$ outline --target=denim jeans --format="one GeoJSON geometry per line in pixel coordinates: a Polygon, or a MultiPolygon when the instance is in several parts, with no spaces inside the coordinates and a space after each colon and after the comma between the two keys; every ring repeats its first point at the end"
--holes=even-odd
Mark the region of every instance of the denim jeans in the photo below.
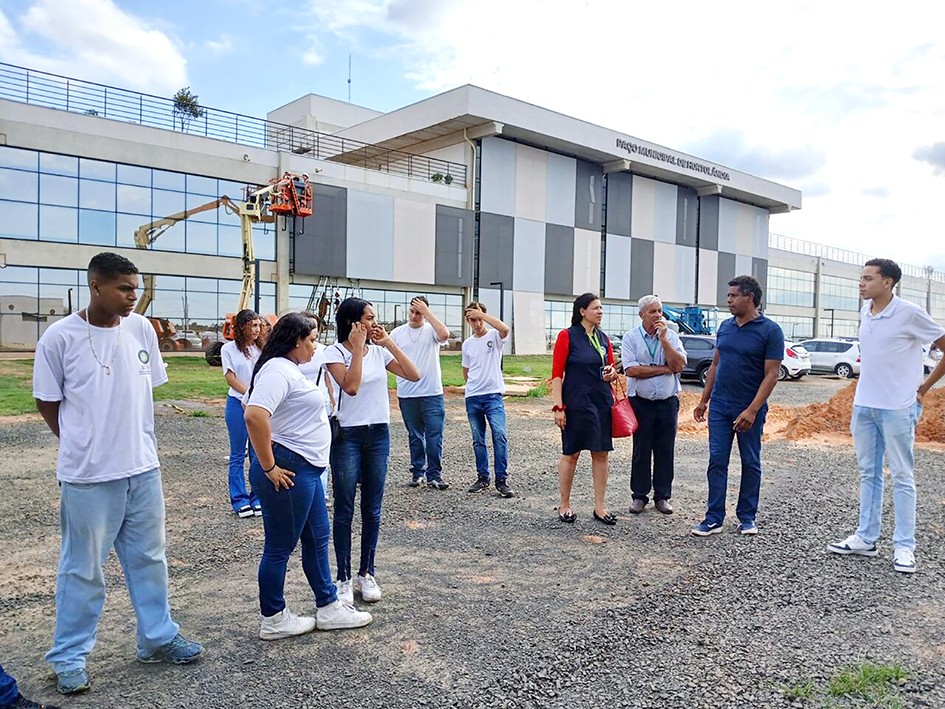
{"type": "Polygon", "coordinates": [[[725,516],[728,470],[733,441],[737,435],[741,466],[741,479],[736,514],[740,522],[754,522],[757,512],[761,482],[761,441],[767,410],[767,404],[758,412],[753,425],[747,432],[736,434],[733,428],[735,419],[747,407],[743,405],[713,400],[710,405],[708,418],[709,434],[708,501],[705,521],[711,524],[721,524],[725,516]]]}
{"type": "Polygon", "coordinates": [[[230,500],[234,511],[238,511],[242,507],[249,505],[257,508],[258,502],[252,488],[248,493],[245,479],[244,466],[248,448],[251,465],[255,458],[255,454],[249,442],[248,434],[244,418],[244,411],[240,400],[235,397],[228,395],[226,400],[225,419],[230,439],[229,471],[228,475],[230,500]]]}
{"type": "Polygon", "coordinates": [[[168,601],[168,576],[165,552],[165,509],[160,470],[156,469],[126,478],[98,483],[60,483],[61,551],[56,586],[56,619],[53,646],[45,657],[57,673],[83,668],[96,640],[96,629],[105,599],[104,563],[113,545],[122,566],[129,594],[137,619],[137,643],[140,654],[150,654],[175,638],[179,628],[171,619],[168,601]]]}
{"type": "Polygon", "coordinates": [[[504,480],[507,476],[508,458],[508,442],[506,432],[506,413],[501,394],[495,393],[468,397],[465,400],[466,410],[472,433],[477,472],[479,477],[486,479],[490,478],[488,452],[485,435],[487,419],[492,435],[495,475],[496,481],[504,480]]]}
{"type": "Polygon", "coordinates": [[[331,446],[331,461],[334,501],[333,540],[337,563],[337,578],[342,582],[351,578],[351,539],[355,499],[359,483],[361,492],[360,508],[362,524],[359,575],[375,574],[375,558],[380,526],[382,504],[390,450],[389,424],[372,424],[363,426],[343,427],[339,437],[331,446]]]}
{"type": "Polygon", "coordinates": [[[266,476],[257,460],[253,460],[250,467],[250,479],[261,503],[265,538],[263,551],[258,570],[260,609],[263,616],[271,616],[285,609],[284,586],[288,559],[301,540],[301,558],[303,571],[315,596],[317,607],[322,607],[336,601],[336,589],[332,580],[328,551],[330,528],[321,480],[324,468],[311,465],[305,458],[280,444],[273,442],[272,449],[276,464],[295,473],[294,486],[277,492],[273,484],[266,476]]]}
{"type": "Polygon", "coordinates": [[[0,665],[0,707],[6,707],[12,704],[18,698],[19,693],[15,679],[4,671],[2,665],[0,665]]]}
{"type": "Polygon", "coordinates": [[[860,478],[860,512],[857,533],[867,543],[874,544],[880,537],[883,490],[883,468],[884,456],[888,458],[893,485],[893,494],[895,525],[893,536],[894,547],[915,548],[916,492],[913,473],[914,465],[913,449],[915,429],[922,412],[921,406],[917,404],[901,410],[889,410],[857,406],[852,409],[851,425],[860,478]]]}
{"type": "Polygon", "coordinates": [[[445,415],[445,404],[443,394],[430,396],[399,399],[399,405],[408,436],[411,461],[410,471],[413,478],[421,478],[425,476],[428,481],[439,481],[442,476],[441,464],[445,415]]]}

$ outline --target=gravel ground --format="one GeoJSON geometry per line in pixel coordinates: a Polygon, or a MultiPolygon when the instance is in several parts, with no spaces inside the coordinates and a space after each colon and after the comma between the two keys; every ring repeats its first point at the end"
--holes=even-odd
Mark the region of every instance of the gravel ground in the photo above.
{"type": "MultiPolygon", "coordinates": [[[[679,439],[673,516],[628,515],[630,442],[617,441],[608,502],[621,519],[615,528],[593,522],[589,462],[581,459],[573,497],[578,523],[562,526],[555,513],[558,440],[544,400],[509,401],[513,499],[465,493],[475,468],[461,399],[449,399],[445,471],[453,486],[446,492],[408,488],[406,437],[396,415],[378,567],[385,598],[372,608],[376,622],[362,630],[316,634],[272,643],[259,642],[255,571],[262,545],[261,520],[236,520],[225,502],[226,432],[220,409],[198,419],[161,407],[158,428],[167,503],[172,605],[185,633],[207,644],[206,658],[192,667],[144,666],[134,662],[134,620],[115,557],[107,565],[109,593],[95,651],[90,657],[93,691],[61,702],[70,707],[230,707],[251,702],[266,707],[323,707],[353,700],[361,707],[751,707],[818,706],[785,697],[782,690],[812,680],[818,687],[844,667],[861,662],[902,663],[912,676],[899,690],[904,706],[945,707],[945,623],[943,529],[945,525],[945,453],[919,450],[919,572],[912,577],[893,573],[888,536],[875,559],[829,557],[824,544],[847,536],[856,520],[856,480],[852,449],[773,442],[764,448],[765,473],[757,538],[742,538],[730,532],[701,540],[687,534],[704,509],[706,438],[679,439]]],[[[54,585],[59,536],[53,441],[40,422],[26,421],[0,427],[0,478],[7,493],[0,500],[0,659],[31,696],[55,698],[54,679],[42,659],[54,627],[54,585]]],[[[823,400],[845,381],[807,378],[777,386],[775,401],[800,404],[823,400]]],[[[288,575],[287,598],[296,611],[312,612],[313,600],[295,558],[288,575]]],[[[835,706],[868,706],[852,700],[835,706]]]]}

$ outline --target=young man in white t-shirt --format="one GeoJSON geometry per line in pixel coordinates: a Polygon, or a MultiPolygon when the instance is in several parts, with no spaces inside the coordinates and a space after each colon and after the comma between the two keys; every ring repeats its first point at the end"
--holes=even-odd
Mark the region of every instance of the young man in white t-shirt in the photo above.
{"type": "Polygon", "coordinates": [[[941,361],[923,382],[923,347],[933,342],[939,347],[945,346],[945,329],[919,307],[895,296],[894,289],[901,277],[901,268],[889,259],[874,259],[866,262],[860,276],[860,296],[868,302],[862,308],[859,334],[861,363],[860,377],[855,394],[851,425],[860,477],[860,513],[857,531],[845,540],[828,546],[830,552],[847,555],[875,556],[881,527],[884,453],[888,459],[892,479],[895,522],[893,536],[895,572],[914,573],[916,491],[913,473],[914,462],[913,449],[915,429],[921,414],[922,397],[945,373],[945,360],[941,361]]]}
{"type": "Polygon", "coordinates": [[[409,322],[394,329],[389,336],[421,372],[420,381],[414,382],[398,377],[397,384],[399,407],[408,435],[411,464],[411,487],[417,487],[426,482],[432,489],[445,490],[450,485],[442,479],[442,456],[445,409],[439,353],[440,346],[450,338],[450,330],[430,311],[428,300],[422,295],[412,299],[408,312],[409,322]]]}
{"type": "Polygon", "coordinates": [[[495,474],[495,486],[502,497],[512,497],[514,493],[507,483],[508,445],[506,430],[506,417],[503,396],[505,388],[501,365],[503,345],[509,340],[510,328],[499,319],[487,314],[485,305],[474,301],[465,309],[465,318],[472,329],[472,335],[463,342],[462,349],[463,376],[466,382],[465,393],[466,410],[471,429],[478,477],[467,491],[473,493],[488,489],[490,482],[489,463],[485,435],[487,420],[492,433],[495,474]]]}
{"type": "Polygon", "coordinates": [[[88,267],[89,307],[50,325],[38,342],[34,361],[33,392],[39,412],[59,441],[57,476],[60,483],[61,551],[57,579],[54,645],[45,657],[57,674],[57,690],[65,695],[86,690],[92,685],[85,662],[95,643],[97,624],[105,599],[104,563],[113,545],[122,564],[137,623],[137,657],[140,662],[186,664],[201,656],[204,647],[183,637],[170,615],[165,547],[165,510],[154,428],[152,388],[168,381],[154,329],[146,318],[134,313],[139,274],[133,263],[114,252],[95,255],[88,267]]]}

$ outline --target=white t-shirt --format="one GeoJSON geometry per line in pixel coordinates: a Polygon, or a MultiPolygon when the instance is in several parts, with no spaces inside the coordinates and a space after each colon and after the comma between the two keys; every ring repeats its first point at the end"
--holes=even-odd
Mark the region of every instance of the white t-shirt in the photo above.
{"type": "Polygon", "coordinates": [[[92,342],[101,361],[111,366],[109,375],[96,359],[89,341],[89,325],[77,312],[50,325],[37,343],[33,372],[33,397],[42,401],[60,402],[59,415],[60,438],[56,478],[69,483],[94,483],[126,478],[159,467],[154,424],[152,388],[167,382],[167,376],[154,329],[147,319],[137,314],[122,318],[120,327],[106,328],[91,326],[92,342]]]}
{"type": "Polygon", "coordinates": [[[315,353],[310,361],[299,365],[299,369],[308,379],[316,384],[322,393],[324,398],[327,412],[330,405],[329,388],[332,384],[332,380],[330,375],[324,367],[324,354],[327,349],[326,345],[322,343],[315,343],[315,353]]]}
{"type": "Polygon", "coordinates": [[[331,435],[323,394],[318,387],[301,372],[299,366],[285,357],[276,357],[266,362],[257,374],[251,394],[245,398],[246,404],[262,408],[270,413],[271,437],[273,441],[282,445],[305,458],[313,466],[328,467],[331,435]]]}
{"type": "Polygon", "coordinates": [[[892,300],[880,314],[874,316],[870,313],[871,303],[865,304],[861,312],[861,322],[859,331],[861,367],[853,405],[897,411],[915,404],[916,392],[923,380],[922,348],[945,335],[945,329],[917,305],[894,296],[892,300]]]}
{"type": "Polygon", "coordinates": [[[439,339],[433,326],[425,321],[420,328],[411,328],[409,323],[395,328],[390,335],[396,344],[416,366],[422,375],[416,383],[397,376],[397,393],[399,398],[413,398],[439,395],[443,393],[441,368],[439,356],[440,345],[446,341],[439,339]]]}
{"type": "MultiPolygon", "coordinates": [[[[255,344],[248,345],[249,356],[244,355],[239,349],[235,341],[227,341],[221,349],[221,357],[224,376],[228,371],[232,371],[239,381],[248,389],[251,382],[253,370],[261,352],[255,344]]],[[[230,387],[227,395],[241,399],[243,394],[230,387]]]]}
{"type": "MultiPolygon", "coordinates": [[[[395,358],[385,347],[367,344],[367,353],[362,361],[362,375],[357,395],[351,396],[341,390],[337,381],[334,387],[338,395],[336,399],[336,410],[340,424],[344,427],[349,427],[373,424],[390,424],[390,404],[387,385],[387,365],[395,358]]],[[[340,343],[336,343],[326,349],[323,359],[324,364],[343,363],[347,369],[351,366],[352,353],[340,343]]]]}
{"type": "Polygon", "coordinates": [[[504,338],[500,337],[498,330],[490,329],[481,337],[471,336],[464,341],[462,347],[462,366],[468,370],[465,391],[465,397],[497,393],[505,394],[505,386],[501,366],[503,345],[508,341],[508,335],[504,338]]]}

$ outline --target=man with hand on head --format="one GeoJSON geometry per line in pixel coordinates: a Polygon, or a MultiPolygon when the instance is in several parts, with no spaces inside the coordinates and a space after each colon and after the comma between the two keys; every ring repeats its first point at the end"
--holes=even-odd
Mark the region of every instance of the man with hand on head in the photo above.
{"type": "Polygon", "coordinates": [[[748,275],[736,277],[728,282],[727,304],[733,317],[722,322],[718,330],[715,356],[708,372],[703,395],[693,414],[695,421],[705,421],[707,407],[709,431],[708,502],[704,520],[690,531],[694,536],[706,536],[721,532],[726,509],[728,469],[733,441],[737,435],[742,471],[736,514],[738,519],[737,531],[744,536],[757,534],[756,518],[761,484],[761,444],[768,399],[775,386],[784,352],[783,333],[778,325],[761,314],[762,290],[757,280],[748,275]]]}
{"type": "Polygon", "coordinates": [[[89,306],[50,325],[37,344],[33,376],[33,393],[39,412],[60,443],[56,474],[60,482],[61,552],[57,577],[55,634],[52,648],[44,658],[54,666],[59,693],[70,694],[90,689],[91,681],[85,662],[96,641],[97,625],[105,600],[104,563],[113,545],[121,563],[137,622],[137,659],[144,663],[188,664],[203,655],[204,647],[183,637],[170,615],[165,540],[165,509],[154,427],[152,389],[168,381],[154,329],[147,319],[135,313],[139,272],[132,262],[117,254],[105,252],[94,256],[88,267],[89,306]]]}
{"type": "Polygon", "coordinates": [[[921,308],[896,296],[894,290],[901,277],[901,268],[890,259],[873,259],[866,263],[860,275],[859,294],[866,302],[861,311],[859,335],[861,370],[855,393],[851,424],[860,480],[860,510],[857,530],[845,540],[827,546],[830,552],[845,555],[876,556],[881,525],[884,457],[888,459],[893,485],[895,527],[893,533],[894,571],[911,574],[916,570],[915,549],[916,495],[913,452],[915,429],[921,415],[923,397],[945,373],[944,357],[923,382],[922,348],[932,342],[941,349],[945,344],[945,329],[921,308]]]}
{"type": "Polygon", "coordinates": [[[621,347],[621,360],[627,379],[628,395],[639,425],[633,436],[633,449],[631,469],[631,485],[632,499],[629,511],[637,515],[645,509],[652,488],[656,510],[664,514],[672,514],[673,509],[670,503],[674,473],[674,452],[679,404],[678,394],[681,390],[680,374],[686,362],[686,354],[678,334],[668,328],[663,316],[661,300],[655,295],[646,295],[637,302],[642,325],[629,331],[623,337],[621,347]]]}
{"type": "Polygon", "coordinates": [[[425,483],[431,488],[444,491],[450,485],[442,479],[442,458],[445,411],[439,349],[450,337],[450,331],[430,310],[427,298],[421,295],[412,299],[408,311],[408,322],[396,328],[390,333],[390,337],[419,370],[422,378],[416,382],[397,377],[397,390],[400,410],[408,435],[411,463],[411,487],[417,487],[425,483]]]}
{"type": "Polygon", "coordinates": [[[478,477],[467,491],[473,493],[488,489],[490,482],[488,451],[485,438],[486,421],[491,428],[493,445],[496,489],[503,498],[513,497],[514,493],[507,483],[508,445],[506,430],[506,417],[503,397],[505,386],[501,367],[503,346],[508,340],[511,329],[499,319],[487,314],[485,305],[472,301],[465,310],[465,319],[472,329],[472,335],[463,342],[462,349],[463,376],[466,382],[465,393],[466,410],[471,429],[478,477]]]}

